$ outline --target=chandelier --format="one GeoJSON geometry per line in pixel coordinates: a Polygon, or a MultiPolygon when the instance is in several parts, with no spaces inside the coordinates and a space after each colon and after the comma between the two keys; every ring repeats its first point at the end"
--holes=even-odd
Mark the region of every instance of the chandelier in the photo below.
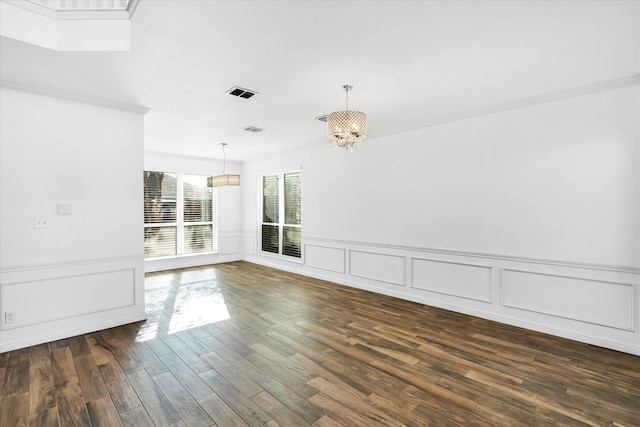
{"type": "Polygon", "coordinates": [[[226,158],[225,147],[228,143],[221,143],[218,145],[221,145],[223,154],[223,174],[218,176],[208,177],[207,181],[208,187],[231,186],[240,186],[240,175],[230,174],[225,174],[226,164],[226,158]]]}
{"type": "Polygon", "coordinates": [[[343,85],[346,95],[346,106],[345,111],[339,111],[331,113],[327,118],[327,125],[328,137],[338,147],[348,149],[352,149],[358,146],[367,136],[367,118],[365,113],[357,111],[349,111],[348,106],[348,92],[354,88],[350,85],[343,85]]]}

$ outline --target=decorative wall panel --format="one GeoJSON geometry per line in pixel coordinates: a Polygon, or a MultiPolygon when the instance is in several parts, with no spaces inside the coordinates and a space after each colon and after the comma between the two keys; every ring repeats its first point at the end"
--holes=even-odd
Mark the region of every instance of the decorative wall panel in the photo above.
{"type": "Polygon", "coordinates": [[[304,256],[305,266],[334,272],[344,274],[345,272],[345,250],[341,248],[337,248],[315,245],[306,244],[304,247],[304,256]]]}
{"type": "Polygon", "coordinates": [[[404,269],[405,257],[401,256],[370,252],[358,251],[353,250],[349,252],[350,264],[349,275],[399,285],[404,285],[404,269]]]}
{"type": "Polygon", "coordinates": [[[251,254],[255,254],[255,238],[252,236],[246,236],[245,234],[244,238],[244,242],[243,247],[244,253],[251,254]]]}
{"type": "Polygon", "coordinates": [[[411,260],[412,274],[411,287],[417,289],[445,294],[485,302],[492,302],[492,267],[486,266],[449,262],[427,259],[415,258],[411,260]]]}
{"type": "Polygon", "coordinates": [[[0,352],[16,349],[146,319],[144,296],[144,261],[142,256],[94,259],[79,262],[53,265],[41,264],[27,265],[0,270],[0,352]]]}
{"type": "Polygon", "coordinates": [[[220,241],[221,246],[220,251],[222,255],[235,254],[239,252],[239,236],[224,236],[226,237],[221,237],[220,241]]]}
{"type": "Polygon", "coordinates": [[[502,282],[503,288],[502,301],[503,305],[549,315],[616,328],[627,330],[634,330],[634,313],[635,289],[632,284],[614,282],[520,270],[504,269],[502,273],[502,282]]]}
{"type": "Polygon", "coordinates": [[[8,284],[4,288],[4,313],[14,313],[15,323],[5,325],[6,328],[16,327],[55,320],[131,306],[135,305],[135,269],[127,269],[105,272],[47,279],[35,281],[8,284]]]}

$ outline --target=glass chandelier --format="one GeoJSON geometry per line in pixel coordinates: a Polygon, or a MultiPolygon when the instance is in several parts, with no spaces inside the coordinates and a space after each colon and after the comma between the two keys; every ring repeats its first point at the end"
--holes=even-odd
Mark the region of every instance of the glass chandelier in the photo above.
{"type": "Polygon", "coordinates": [[[354,87],[350,85],[343,85],[346,95],[346,106],[345,111],[339,111],[331,113],[327,118],[327,125],[328,137],[338,147],[349,149],[357,147],[367,136],[367,117],[365,113],[357,111],[349,111],[348,106],[348,92],[354,87]]]}

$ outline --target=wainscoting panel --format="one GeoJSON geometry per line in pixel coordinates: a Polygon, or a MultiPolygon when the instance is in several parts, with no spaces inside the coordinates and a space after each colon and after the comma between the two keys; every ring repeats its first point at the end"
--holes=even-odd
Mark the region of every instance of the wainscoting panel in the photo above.
{"type": "Polygon", "coordinates": [[[502,274],[503,305],[535,312],[619,329],[634,330],[634,316],[635,286],[629,283],[619,283],[593,279],[508,269],[503,269],[502,274]]]}
{"type": "Polygon", "coordinates": [[[225,236],[221,237],[220,241],[221,249],[220,251],[222,255],[237,254],[239,251],[239,236],[236,235],[232,236],[225,236]]]}
{"type": "Polygon", "coordinates": [[[304,264],[294,264],[287,260],[250,253],[250,249],[246,249],[243,256],[245,260],[346,285],[496,321],[634,354],[640,355],[640,268],[632,266],[612,266],[557,260],[527,258],[509,255],[500,255],[340,240],[303,236],[304,264]]]}
{"type": "Polygon", "coordinates": [[[434,292],[490,303],[492,302],[492,267],[488,266],[477,265],[418,258],[412,258],[411,263],[411,288],[434,292]]]}
{"type": "Polygon", "coordinates": [[[6,324],[5,328],[12,328],[114,309],[122,308],[135,305],[135,273],[134,269],[123,270],[48,279],[29,282],[6,284],[4,291],[4,313],[14,313],[15,322],[11,324],[6,324]]]}
{"type": "Polygon", "coordinates": [[[304,258],[305,266],[333,272],[343,274],[345,273],[345,250],[342,248],[337,248],[317,245],[305,244],[304,247],[304,258]]]}
{"type": "Polygon", "coordinates": [[[0,352],[12,350],[146,319],[144,296],[144,258],[140,256],[95,259],[46,265],[26,265],[0,269],[0,352]]]}
{"type": "Polygon", "coordinates": [[[256,253],[255,246],[255,234],[253,235],[247,235],[246,236],[247,232],[245,232],[243,246],[244,253],[251,254],[252,254],[256,253]]]}
{"type": "Polygon", "coordinates": [[[401,256],[370,252],[358,251],[353,250],[349,252],[349,274],[352,276],[379,281],[399,285],[404,285],[405,257],[401,256]]]}

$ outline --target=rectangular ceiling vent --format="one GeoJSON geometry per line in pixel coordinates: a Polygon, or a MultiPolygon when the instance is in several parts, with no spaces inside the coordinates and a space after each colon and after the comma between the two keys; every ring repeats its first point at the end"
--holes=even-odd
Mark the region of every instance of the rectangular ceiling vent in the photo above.
{"type": "Polygon", "coordinates": [[[241,98],[248,99],[259,93],[254,91],[235,86],[235,87],[231,88],[227,93],[233,96],[239,97],[241,98]]]}
{"type": "Polygon", "coordinates": [[[264,131],[264,129],[258,127],[252,126],[248,126],[244,128],[244,130],[249,132],[258,133],[264,131]]]}
{"type": "Polygon", "coordinates": [[[329,115],[324,115],[314,118],[319,121],[326,122],[327,122],[328,116],[329,115]]]}

